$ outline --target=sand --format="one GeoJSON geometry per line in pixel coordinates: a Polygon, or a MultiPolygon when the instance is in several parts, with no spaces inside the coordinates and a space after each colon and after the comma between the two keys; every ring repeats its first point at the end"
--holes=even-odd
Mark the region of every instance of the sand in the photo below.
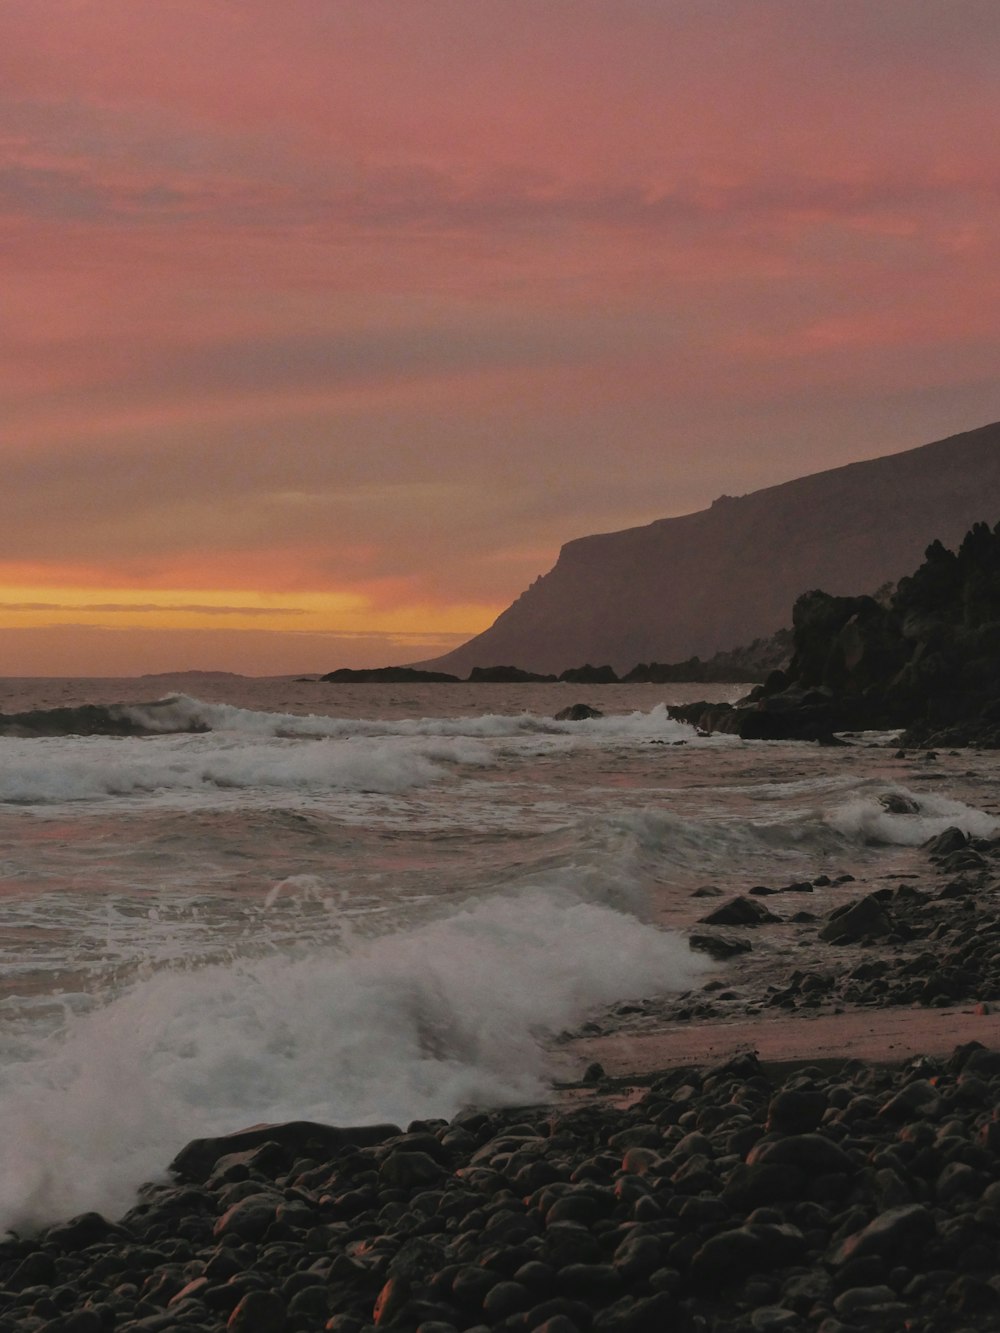
{"type": "Polygon", "coordinates": [[[825,1062],[855,1058],[878,1064],[898,1064],[919,1055],[946,1056],[958,1045],[974,1041],[992,1049],[1000,1049],[1000,1013],[977,1012],[983,1005],[935,1009],[892,1008],[817,1015],[769,1016],[762,1019],[714,1023],[670,1023],[655,1031],[634,1035],[620,1034],[575,1040],[562,1057],[562,1072],[568,1077],[597,1061],[609,1075],[620,1079],[685,1065],[715,1064],[742,1052],[755,1052],[762,1062],[780,1064],[825,1062]]]}

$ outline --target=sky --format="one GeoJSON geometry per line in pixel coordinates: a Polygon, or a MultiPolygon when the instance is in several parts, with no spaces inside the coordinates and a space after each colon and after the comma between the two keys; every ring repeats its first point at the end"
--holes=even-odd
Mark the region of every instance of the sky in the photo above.
{"type": "Polygon", "coordinates": [[[272,675],[419,660],[442,653],[480,631],[555,560],[564,541],[704,508],[716,498],[924,443],[999,419],[1000,4],[986,0],[272,0],[0,0],[0,675],[119,675],[197,669],[272,675]]]}

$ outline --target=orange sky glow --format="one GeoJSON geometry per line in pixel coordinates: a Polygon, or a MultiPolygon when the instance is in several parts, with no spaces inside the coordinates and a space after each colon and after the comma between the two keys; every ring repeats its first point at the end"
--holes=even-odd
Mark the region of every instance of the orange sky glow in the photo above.
{"type": "Polygon", "coordinates": [[[998,303],[1000,236],[1000,7],[992,0],[756,0],[291,0],[284,6],[257,0],[0,0],[0,249],[4,264],[0,352],[0,674],[84,675],[196,669],[298,673],[430,658],[484,629],[576,536],[643,523],[814,471],[914,446],[1000,418],[998,303]]]}

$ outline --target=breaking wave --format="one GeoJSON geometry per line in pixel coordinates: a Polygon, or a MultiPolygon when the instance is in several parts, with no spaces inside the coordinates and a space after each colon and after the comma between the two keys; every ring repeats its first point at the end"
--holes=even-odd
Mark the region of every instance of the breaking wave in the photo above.
{"type": "Polygon", "coordinates": [[[47,804],[126,796],[259,791],[309,792],[346,791],[394,793],[447,778],[457,765],[488,766],[493,762],[489,749],[466,737],[418,740],[410,743],[322,739],[301,742],[275,741],[255,743],[212,736],[187,738],[175,738],[161,746],[137,739],[113,740],[103,737],[47,741],[6,740],[0,778],[0,802],[31,804],[47,804]]]}
{"type": "Polygon", "coordinates": [[[1000,829],[1000,820],[984,811],[943,795],[924,793],[916,794],[903,786],[853,796],[829,815],[829,824],[847,838],[864,843],[917,847],[951,826],[957,827],[970,836],[991,837],[1000,829]]]}
{"type": "Polygon", "coordinates": [[[93,1207],[114,1215],[128,1206],[139,1183],[161,1173],[173,1154],[191,1137],[233,1130],[257,1122],[305,1118],[345,1124],[451,1115],[466,1104],[513,1104],[544,1097],[550,1066],[545,1040],[594,1011],[623,999],[687,987],[706,968],[680,938],[596,902],[539,891],[487,899],[428,925],[366,941],[345,940],[342,950],[295,960],[276,956],[224,966],[160,971],[100,1009],[70,1019],[63,1033],[3,1063],[0,1078],[0,1227],[22,1228],[93,1207]]]}
{"type": "Polygon", "coordinates": [[[159,736],[187,733],[224,732],[259,738],[338,738],[352,736],[467,736],[487,739],[542,734],[625,739],[690,740],[697,736],[694,728],[669,718],[665,704],[659,704],[647,713],[616,714],[571,722],[528,714],[488,714],[454,718],[432,717],[393,720],[361,719],[312,714],[280,713],[253,710],[223,703],[208,703],[180,693],[152,702],[42,709],[0,716],[0,735],[28,738],[67,736],[159,736]]]}

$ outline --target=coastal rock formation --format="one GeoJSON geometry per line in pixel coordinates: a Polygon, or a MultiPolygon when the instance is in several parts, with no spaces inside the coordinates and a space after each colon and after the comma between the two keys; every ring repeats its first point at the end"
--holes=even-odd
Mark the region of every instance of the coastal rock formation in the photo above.
{"type": "Polygon", "coordinates": [[[578,721],[603,717],[602,712],[584,703],[576,703],[561,710],[555,714],[555,721],[578,721]]]}
{"type": "Polygon", "coordinates": [[[722,497],[707,510],[619,532],[585,537],[564,545],[555,567],[531,586],[484,633],[427,666],[463,675],[481,662],[514,662],[535,672],[559,672],[567,662],[608,662],[620,673],[641,662],[674,662],[695,654],[703,656],[770,634],[787,623],[788,609],[804,588],[823,587],[836,596],[872,592],[913,568],[932,538],[953,546],[976,520],[1000,517],[1000,422],[920,448],[831,470],[739,497],[722,497]]]}
{"type": "Polygon", "coordinates": [[[534,683],[550,683],[556,680],[556,676],[529,672],[516,667],[499,665],[490,667],[473,667],[468,676],[468,683],[492,683],[511,684],[534,683]]]}
{"type": "Polygon", "coordinates": [[[359,669],[340,668],[321,676],[321,680],[328,683],[343,684],[407,684],[430,683],[458,683],[459,677],[447,673],[402,666],[388,666],[381,668],[359,669]]]}
{"type": "Polygon", "coordinates": [[[782,629],[772,635],[754,640],[750,645],[719,652],[704,661],[696,655],[680,662],[672,663],[639,663],[621,678],[623,684],[644,683],[659,684],[679,682],[725,683],[762,682],[775,670],[785,667],[793,652],[793,637],[790,629],[782,629]]]}
{"type": "Polygon", "coordinates": [[[834,731],[905,727],[904,743],[1000,748],[1000,528],[977,522],[954,553],[936,541],[927,549],[925,561],[913,575],[902,579],[893,595],[883,604],[870,597],[837,597],[818,590],[801,595],[793,608],[794,654],[787,671],[776,671],[739,706],[697,705],[672,709],[672,714],[706,729],[736,733],[747,739],[830,739],[834,731]]]}

